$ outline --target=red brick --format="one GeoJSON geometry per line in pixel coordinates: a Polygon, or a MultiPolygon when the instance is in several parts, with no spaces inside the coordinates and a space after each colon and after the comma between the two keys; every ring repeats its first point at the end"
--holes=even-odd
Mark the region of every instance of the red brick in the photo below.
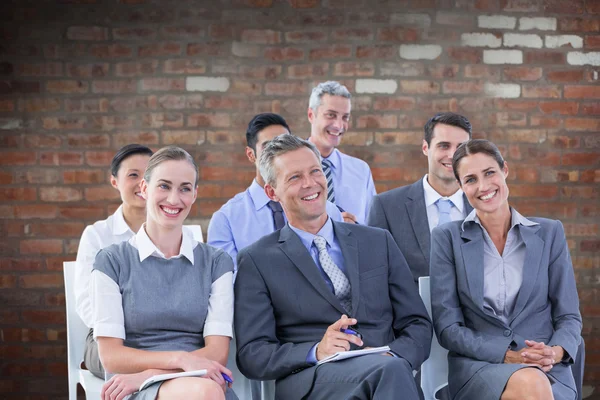
{"type": "Polygon", "coordinates": [[[276,79],[280,76],[282,71],[282,67],[278,65],[249,66],[240,66],[239,71],[240,76],[246,79],[260,79],[271,80],[276,79]]]}
{"type": "Polygon", "coordinates": [[[588,115],[600,115],[600,103],[595,103],[585,104],[585,103],[581,105],[581,114],[588,115]]]}
{"type": "Polygon", "coordinates": [[[74,80],[57,80],[53,81],[48,81],[46,84],[46,90],[51,93],[73,94],[74,93],[80,94],[88,92],[88,83],[86,82],[74,80]]]}
{"type": "Polygon", "coordinates": [[[373,63],[369,62],[353,62],[350,61],[346,62],[339,62],[335,64],[334,69],[334,76],[348,76],[369,77],[374,75],[375,71],[375,67],[373,63]]]}
{"type": "Polygon", "coordinates": [[[565,64],[565,53],[563,52],[541,51],[525,51],[524,58],[526,64],[552,64],[556,65],[565,64]]]}
{"type": "Polygon", "coordinates": [[[547,72],[547,79],[552,82],[565,83],[578,82],[583,79],[583,70],[566,70],[564,71],[551,71],[547,72]]]}
{"type": "Polygon", "coordinates": [[[582,32],[600,32],[600,21],[597,17],[585,18],[573,18],[565,17],[558,19],[558,26],[560,31],[571,31],[579,33],[582,32]]]}
{"type": "Polygon", "coordinates": [[[304,82],[295,82],[291,83],[277,82],[267,82],[265,85],[265,94],[269,96],[288,96],[303,95],[307,95],[308,91],[304,82]]]}
{"type": "MultiPolygon", "coordinates": [[[[19,286],[26,289],[43,288],[45,289],[50,288],[61,288],[63,285],[63,277],[58,274],[36,274],[34,275],[25,275],[20,277],[19,282],[19,286]]],[[[22,341],[28,341],[27,339],[22,341]]]]}
{"type": "Polygon", "coordinates": [[[44,204],[40,204],[30,205],[21,204],[14,207],[15,217],[21,219],[51,219],[56,218],[58,209],[55,205],[44,204]]]}
{"type": "Polygon", "coordinates": [[[562,155],[562,164],[565,165],[572,166],[576,165],[589,166],[597,164],[600,162],[600,153],[566,153],[562,155]]]}
{"type": "MultiPolygon", "coordinates": [[[[496,99],[495,104],[496,108],[500,110],[508,110],[529,111],[538,109],[539,102],[530,100],[530,101],[525,100],[513,99],[496,99]]],[[[484,106],[487,107],[487,105],[484,106]]]]}
{"type": "Polygon", "coordinates": [[[201,145],[205,140],[205,133],[197,130],[170,131],[164,131],[164,129],[161,133],[161,143],[165,145],[201,145]]]}
{"type": "Polygon", "coordinates": [[[67,137],[67,145],[70,147],[82,147],[86,148],[93,147],[108,147],[110,143],[110,136],[106,134],[68,134],[67,137]]]}
{"type": "MultiPolygon", "coordinates": [[[[597,200],[600,196],[599,194],[600,192],[596,186],[579,186],[575,187],[571,186],[565,186],[561,188],[561,197],[565,199],[571,199],[573,202],[579,199],[592,200],[597,200]]],[[[597,237],[597,234],[591,236],[597,237]]]]}
{"type": "Polygon", "coordinates": [[[399,81],[400,87],[400,92],[412,94],[438,94],[440,91],[440,87],[439,83],[431,81],[415,81],[403,80],[399,81]]]}
{"type": "Polygon", "coordinates": [[[149,113],[141,115],[141,127],[148,128],[160,128],[164,127],[173,128],[180,128],[184,126],[184,115],[180,113],[170,112],[164,113],[149,113]]]}
{"type": "Polygon", "coordinates": [[[85,151],[85,157],[86,163],[91,166],[108,166],[111,162],[114,155],[114,151],[85,151]]]}
{"type": "Polygon", "coordinates": [[[92,92],[99,94],[112,94],[135,93],[137,90],[137,81],[128,79],[130,80],[98,80],[92,81],[92,92]]]}
{"type": "Polygon", "coordinates": [[[363,115],[359,116],[356,120],[356,129],[393,129],[397,128],[398,124],[397,115],[381,114],[383,115],[363,115]]]}
{"type": "Polygon", "coordinates": [[[577,114],[579,107],[579,103],[573,102],[560,101],[558,102],[540,102],[540,108],[544,113],[553,114],[551,113],[566,115],[573,115],[577,114]]]}
{"type": "Polygon", "coordinates": [[[599,49],[600,47],[600,35],[586,35],[584,39],[584,48],[589,49],[599,49]]]}
{"type": "Polygon", "coordinates": [[[58,183],[59,179],[59,172],[55,169],[51,169],[45,168],[43,169],[36,169],[20,170],[15,173],[15,182],[18,183],[41,184],[54,184],[58,183]]]}
{"type": "Polygon", "coordinates": [[[522,96],[526,98],[561,98],[561,88],[556,85],[522,85],[522,96]]]}
{"type": "Polygon", "coordinates": [[[305,8],[312,8],[316,7],[320,4],[321,0],[287,0],[288,4],[290,4],[291,7],[304,9],[305,8]]]}
{"type": "Polygon", "coordinates": [[[61,165],[81,165],[83,162],[83,155],[79,152],[40,152],[40,165],[54,165],[56,166],[61,165]]]}
{"type": "Polygon", "coordinates": [[[217,57],[229,55],[230,51],[231,45],[227,46],[226,44],[219,42],[208,42],[206,43],[194,43],[188,44],[186,52],[187,56],[217,57]]]}
{"type": "Polygon", "coordinates": [[[64,187],[60,187],[44,187],[40,188],[40,198],[42,201],[53,202],[65,202],[78,201],[82,199],[82,194],[80,190],[72,188],[64,187]]]}
{"type": "Polygon", "coordinates": [[[596,252],[600,251],[600,240],[596,239],[597,240],[582,240],[580,246],[580,251],[585,252],[592,252],[596,253],[596,252]]]}
{"type": "MultiPolygon", "coordinates": [[[[59,311],[45,310],[24,310],[21,315],[24,322],[30,324],[64,324],[66,323],[64,310],[59,311]]],[[[50,355],[44,353],[49,352],[53,354],[58,352],[55,357],[59,355],[62,351],[62,349],[55,348],[55,346],[51,346],[46,352],[38,348],[29,348],[32,357],[37,358],[49,358],[50,355]]]]}
{"type": "Polygon", "coordinates": [[[337,29],[332,32],[332,39],[336,41],[369,41],[373,40],[374,34],[373,30],[368,28],[340,28],[342,29],[337,29]]]}
{"type": "MultiPolygon", "coordinates": [[[[17,278],[17,276],[13,275],[0,275],[0,289],[4,289],[13,288],[16,286],[17,278]]],[[[5,339],[5,341],[9,341],[6,338],[5,339]]]]}
{"type": "Polygon", "coordinates": [[[564,149],[567,148],[579,148],[581,142],[580,137],[576,136],[576,137],[557,134],[552,134],[548,136],[548,138],[551,144],[555,147],[564,149]]]}
{"type": "Polygon", "coordinates": [[[546,185],[516,184],[514,183],[510,185],[510,191],[511,197],[519,197],[538,198],[551,199],[557,197],[558,189],[556,185],[546,185]]]}
{"type": "Polygon", "coordinates": [[[468,29],[473,26],[475,20],[474,16],[468,13],[460,12],[455,12],[437,11],[435,19],[436,24],[443,25],[456,26],[460,26],[461,28],[468,29]]]}
{"type": "Polygon", "coordinates": [[[0,165],[7,166],[16,165],[14,166],[27,165],[32,165],[36,163],[37,157],[36,152],[14,152],[4,152],[0,153],[0,165]]]}
{"type": "Polygon", "coordinates": [[[15,101],[10,99],[0,99],[0,112],[14,112],[15,108],[15,101]]]}
{"type": "Polygon", "coordinates": [[[67,98],[64,103],[65,111],[72,113],[88,113],[107,112],[109,103],[108,99],[102,98],[89,98],[81,99],[71,98],[67,98]]]}
{"type": "Polygon", "coordinates": [[[301,31],[294,31],[285,33],[285,41],[289,43],[307,43],[322,42],[327,40],[327,34],[322,31],[311,31],[303,30],[301,31]]]}
{"type": "Polygon", "coordinates": [[[599,183],[600,181],[600,169],[595,169],[597,170],[589,170],[583,171],[582,170],[580,180],[581,178],[581,182],[590,183],[599,183]]]}
{"type": "Polygon", "coordinates": [[[19,315],[20,314],[16,311],[0,310],[0,320],[2,320],[4,324],[17,324],[20,318],[19,315]]]}
{"type": "Polygon", "coordinates": [[[46,117],[42,118],[42,124],[44,129],[51,130],[59,129],[60,130],[71,130],[75,129],[80,130],[86,127],[87,121],[87,117],[83,116],[74,116],[72,117],[46,117]]]}
{"type": "Polygon", "coordinates": [[[175,42],[165,42],[161,43],[154,43],[152,44],[139,46],[138,52],[138,56],[143,57],[153,57],[172,56],[176,56],[181,54],[182,50],[181,45],[175,42]]]}
{"type": "Polygon", "coordinates": [[[124,28],[116,28],[112,30],[112,35],[114,40],[137,40],[152,39],[156,38],[157,33],[155,29],[146,27],[126,27],[124,28]]]}
{"type": "Polygon", "coordinates": [[[261,44],[277,44],[281,42],[281,32],[268,29],[243,29],[241,33],[241,38],[242,42],[261,44]]]}
{"type": "Polygon", "coordinates": [[[37,199],[37,196],[35,188],[12,188],[0,187],[0,201],[17,201],[22,202],[33,201],[37,199]]]}
{"type": "Polygon", "coordinates": [[[530,126],[535,127],[558,128],[562,126],[563,118],[556,118],[550,117],[546,114],[542,115],[530,115],[530,126]]]}
{"type": "Polygon", "coordinates": [[[442,89],[444,94],[477,94],[482,92],[483,88],[483,83],[475,81],[447,81],[443,83],[442,89]]]}
{"type": "Polygon", "coordinates": [[[132,115],[114,115],[110,116],[91,116],[89,120],[88,128],[93,130],[112,131],[116,129],[128,129],[133,128],[136,122],[136,116],[132,115]]]}
{"type": "Polygon", "coordinates": [[[108,39],[108,29],[103,27],[95,26],[72,26],[67,29],[67,39],[72,40],[97,41],[103,41],[108,39]]]}
{"type": "Polygon", "coordinates": [[[400,42],[404,43],[409,42],[416,42],[418,39],[418,32],[414,29],[410,28],[396,27],[387,27],[378,29],[377,37],[379,41],[385,41],[400,42]]]}
{"type": "Polygon", "coordinates": [[[18,64],[16,69],[17,74],[21,76],[28,77],[59,77],[63,75],[63,64],[56,62],[49,62],[47,63],[33,63],[35,64],[28,63],[18,64]]]}
{"type": "Polygon", "coordinates": [[[87,205],[83,207],[65,206],[61,206],[59,209],[59,213],[60,217],[69,219],[82,220],[87,220],[91,222],[98,220],[105,219],[107,215],[106,214],[105,209],[103,205],[87,205]]]}
{"type": "Polygon", "coordinates": [[[0,185],[7,185],[13,183],[14,179],[13,180],[13,175],[11,172],[7,171],[0,171],[0,185]]]}
{"type": "Polygon", "coordinates": [[[40,82],[6,80],[4,81],[0,81],[0,94],[5,94],[28,93],[40,93],[40,82]]]}
{"type": "Polygon", "coordinates": [[[115,76],[122,77],[131,77],[147,75],[152,75],[156,73],[159,64],[157,60],[149,60],[145,61],[137,61],[117,63],[115,66],[115,76]]]}
{"type": "Polygon", "coordinates": [[[29,99],[23,99],[19,101],[19,109],[26,112],[31,113],[51,112],[60,110],[61,106],[60,99],[56,98],[31,98],[29,99]]]}
{"type": "Polygon", "coordinates": [[[414,98],[408,97],[377,97],[373,106],[373,110],[395,111],[404,110],[410,110],[414,109],[416,103],[414,98]]]}
{"type": "Polygon", "coordinates": [[[248,102],[247,98],[238,96],[216,95],[210,95],[212,96],[207,96],[204,102],[204,107],[208,109],[217,109],[238,110],[251,109],[252,105],[248,102]]]}
{"type": "MultiPolygon", "coordinates": [[[[44,297],[44,301],[45,305],[56,307],[65,307],[65,297],[64,293],[46,293],[44,297]]],[[[48,340],[57,340],[59,335],[59,331],[53,330],[48,330],[48,340]]]]}
{"type": "Polygon", "coordinates": [[[564,92],[565,98],[574,98],[593,99],[597,100],[600,96],[600,86],[596,85],[595,86],[591,85],[590,86],[578,85],[566,85],[564,88],[564,92]]]}
{"type": "MultiPolygon", "coordinates": [[[[265,59],[273,61],[296,61],[304,59],[304,50],[300,48],[292,47],[267,47],[264,51],[263,56],[265,59]]],[[[312,49],[311,51],[311,57],[312,55],[312,49]]]]}
{"type": "Polygon", "coordinates": [[[97,58],[104,59],[108,59],[127,58],[133,56],[133,47],[128,45],[120,44],[104,44],[100,45],[92,45],[89,51],[92,56],[97,58]]]}
{"type": "Polygon", "coordinates": [[[151,95],[149,96],[121,97],[111,99],[109,103],[109,110],[117,112],[129,112],[147,110],[152,110],[157,108],[157,100],[156,96],[151,95]]]}
{"type": "Polygon", "coordinates": [[[86,201],[94,202],[95,201],[117,200],[120,199],[119,192],[113,188],[109,186],[104,186],[100,187],[86,188],[85,191],[85,197],[86,201]]]}
{"type": "Polygon", "coordinates": [[[389,45],[374,45],[370,46],[361,46],[357,47],[356,58],[370,58],[379,59],[394,58],[397,54],[397,47],[389,45]]]}
{"type": "Polygon", "coordinates": [[[97,169],[95,170],[67,170],[62,172],[63,179],[64,184],[97,184],[106,182],[106,171],[97,169]]]}
{"type": "Polygon", "coordinates": [[[466,48],[454,47],[450,47],[447,49],[447,53],[451,60],[464,63],[475,64],[480,64],[482,61],[482,50],[478,49],[466,48]]]}
{"type": "Polygon", "coordinates": [[[142,131],[140,132],[128,132],[118,133],[113,136],[113,142],[117,147],[121,147],[127,144],[133,143],[137,143],[147,145],[158,145],[158,134],[153,131],[142,131]]]}
{"type": "Polygon", "coordinates": [[[569,130],[584,131],[593,131],[597,132],[600,131],[600,119],[594,118],[596,119],[574,118],[567,118],[565,122],[565,128],[569,130]]]}
{"type": "Polygon", "coordinates": [[[189,127],[210,127],[225,128],[230,126],[231,124],[230,114],[222,113],[195,113],[188,116],[187,125],[189,127]]]}
{"type": "Polygon", "coordinates": [[[185,91],[185,78],[143,78],[141,81],[141,91],[185,91]]]}
{"type": "Polygon", "coordinates": [[[532,12],[539,11],[540,7],[539,6],[539,2],[536,0],[503,0],[502,4],[502,8],[504,11],[527,12],[532,12]]]}
{"type": "Polygon", "coordinates": [[[509,80],[535,81],[541,79],[543,71],[541,67],[506,67],[503,71],[504,77],[509,80]]]}
{"type": "Polygon", "coordinates": [[[163,72],[170,74],[204,74],[206,71],[206,61],[202,60],[184,59],[175,59],[171,60],[165,60],[163,63],[163,72]]]}
{"type": "Polygon", "coordinates": [[[62,140],[60,135],[38,135],[28,134],[23,137],[23,143],[24,147],[29,148],[41,149],[48,148],[59,148],[62,144],[62,140]]]}
{"type": "Polygon", "coordinates": [[[62,240],[56,239],[28,239],[20,241],[20,247],[19,247],[21,254],[55,254],[62,253],[63,244],[62,240]]]}

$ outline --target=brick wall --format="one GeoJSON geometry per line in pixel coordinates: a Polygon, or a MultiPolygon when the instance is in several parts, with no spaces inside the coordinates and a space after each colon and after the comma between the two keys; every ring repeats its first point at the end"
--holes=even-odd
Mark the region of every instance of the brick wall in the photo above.
{"type": "Polygon", "coordinates": [[[296,134],[307,137],[309,130],[305,112],[310,88],[317,82],[332,78],[344,82],[354,94],[351,130],[343,141],[343,150],[370,163],[379,192],[412,182],[425,174],[427,161],[420,151],[423,124],[434,112],[449,110],[465,114],[472,120],[476,137],[486,137],[499,144],[511,166],[510,185],[512,202],[523,214],[560,218],[565,224],[579,288],[587,348],[586,384],[600,389],[600,267],[599,213],[600,149],[600,2],[596,0],[205,0],[65,0],[45,1],[3,0],[0,12],[0,333],[0,398],[45,399],[66,398],[66,352],[62,262],[74,259],[80,235],[85,225],[107,216],[118,204],[118,195],[108,184],[108,164],[116,148],[133,141],[157,148],[171,143],[187,147],[200,163],[201,185],[193,219],[206,229],[211,213],[250,182],[255,172],[244,156],[244,127],[255,113],[271,111],[283,114],[296,134]]]}

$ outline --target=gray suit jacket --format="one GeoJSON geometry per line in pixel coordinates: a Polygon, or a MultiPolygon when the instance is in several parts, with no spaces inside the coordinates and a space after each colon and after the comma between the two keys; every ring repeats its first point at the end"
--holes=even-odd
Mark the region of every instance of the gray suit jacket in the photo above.
{"type": "MultiPolygon", "coordinates": [[[[391,234],[407,261],[416,282],[420,276],[429,276],[430,252],[430,234],[424,195],[422,179],[410,185],[397,188],[373,197],[370,211],[367,221],[368,225],[388,230],[391,234]]],[[[473,209],[463,194],[467,216],[473,209]]]]}
{"type": "MultiPolygon", "coordinates": [[[[321,340],[328,326],[338,320],[345,311],[322,277],[310,254],[290,227],[286,225],[282,230],[266,236],[241,251],[238,256],[238,273],[235,285],[235,330],[237,342],[237,360],[240,371],[250,379],[266,380],[277,379],[277,398],[300,398],[310,390],[316,368],[306,361],[312,347],[321,340]]],[[[349,280],[351,284],[353,317],[358,320],[358,329],[363,336],[364,345],[373,347],[387,345],[397,354],[408,361],[415,370],[429,355],[432,332],[431,324],[404,258],[388,232],[381,229],[333,221],[334,232],[341,248],[349,280]]]]}
{"type": "Polygon", "coordinates": [[[435,228],[432,233],[431,273],[432,309],[435,330],[440,344],[449,350],[449,386],[452,397],[480,368],[491,363],[502,364],[507,349],[518,350],[526,346],[524,340],[529,339],[543,342],[550,346],[561,345],[570,357],[568,361],[555,366],[549,373],[551,377],[576,390],[569,365],[575,357],[580,340],[582,322],[579,310],[579,303],[573,270],[562,224],[558,221],[539,218],[529,218],[540,225],[518,227],[526,246],[526,254],[523,268],[523,281],[508,325],[483,308],[483,273],[484,241],[482,228],[477,223],[466,223],[464,232],[458,221],[435,228]]]}

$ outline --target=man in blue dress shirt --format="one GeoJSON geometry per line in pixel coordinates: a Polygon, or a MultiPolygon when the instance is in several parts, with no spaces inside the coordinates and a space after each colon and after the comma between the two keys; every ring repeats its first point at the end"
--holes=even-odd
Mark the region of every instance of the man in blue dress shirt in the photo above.
{"type": "Polygon", "coordinates": [[[328,200],[334,203],[345,211],[343,215],[345,222],[357,222],[363,225],[367,218],[372,198],[376,193],[371,171],[367,163],[357,158],[344,154],[335,148],[339,146],[342,137],[348,129],[351,111],[351,95],[346,87],[335,81],[330,81],[318,84],[312,91],[309,102],[308,117],[311,124],[311,134],[309,139],[317,148],[321,154],[323,171],[327,179],[328,189],[328,200]]]}

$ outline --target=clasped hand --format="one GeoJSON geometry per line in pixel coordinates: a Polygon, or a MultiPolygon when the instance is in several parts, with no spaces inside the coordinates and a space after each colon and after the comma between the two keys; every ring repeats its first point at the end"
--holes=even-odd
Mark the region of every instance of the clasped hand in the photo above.
{"type": "Polygon", "coordinates": [[[546,345],[542,342],[538,342],[531,340],[525,340],[526,347],[517,351],[508,350],[506,353],[504,363],[515,363],[539,366],[544,372],[549,372],[555,364],[561,361],[564,355],[564,351],[561,346],[555,346],[551,347],[546,345]]]}
{"type": "Polygon", "coordinates": [[[345,329],[353,325],[357,324],[357,320],[353,318],[349,318],[345,315],[342,315],[340,319],[328,327],[322,339],[317,346],[316,355],[317,361],[342,351],[348,351],[350,348],[350,344],[352,343],[359,347],[363,345],[363,341],[358,337],[354,335],[341,332],[341,329],[345,329]]]}

